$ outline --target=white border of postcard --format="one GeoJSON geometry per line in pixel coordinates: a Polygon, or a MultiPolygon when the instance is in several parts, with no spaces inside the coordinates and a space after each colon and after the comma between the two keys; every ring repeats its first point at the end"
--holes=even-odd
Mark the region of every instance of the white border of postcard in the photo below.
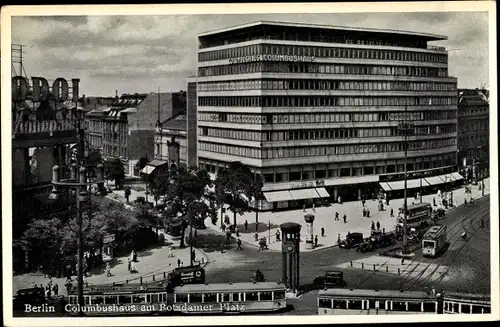
{"type": "Polygon", "coordinates": [[[88,318],[12,318],[12,254],[10,250],[12,246],[12,219],[11,140],[11,119],[10,115],[11,99],[11,64],[11,16],[58,16],[71,15],[75,16],[96,15],[169,15],[192,14],[220,14],[313,13],[425,12],[476,11],[489,12],[489,78],[490,100],[490,163],[491,217],[498,217],[498,204],[492,199],[498,199],[497,108],[496,18],[495,1],[471,1],[429,2],[367,3],[299,3],[219,4],[153,5],[123,5],[101,6],[93,5],[19,6],[11,6],[3,7],[1,13],[1,27],[2,129],[2,176],[3,272],[3,304],[5,326],[87,326],[182,325],[217,325],[284,324],[308,324],[413,322],[478,321],[498,320],[500,304],[499,297],[499,219],[491,219],[491,290],[492,314],[483,316],[455,315],[424,315],[358,316],[278,316],[268,315],[264,317],[254,316],[232,316],[202,317],[160,317],[88,318]]]}

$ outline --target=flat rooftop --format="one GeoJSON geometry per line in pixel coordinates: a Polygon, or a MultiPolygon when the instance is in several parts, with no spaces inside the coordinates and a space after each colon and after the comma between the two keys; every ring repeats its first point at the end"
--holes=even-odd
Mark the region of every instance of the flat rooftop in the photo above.
{"type": "Polygon", "coordinates": [[[198,35],[198,37],[211,36],[228,32],[240,30],[249,28],[261,25],[274,26],[297,28],[312,29],[334,30],[343,31],[358,32],[379,34],[392,35],[401,35],[417,37],[430,41],[443,40],[447,40],[446,36],[434,34],[409,31],[396,30],[353,27],[340,26],[317,24],[313,24],[289,22],[267,21],[255,21],[221,29],[205,32],[198,35]]]}

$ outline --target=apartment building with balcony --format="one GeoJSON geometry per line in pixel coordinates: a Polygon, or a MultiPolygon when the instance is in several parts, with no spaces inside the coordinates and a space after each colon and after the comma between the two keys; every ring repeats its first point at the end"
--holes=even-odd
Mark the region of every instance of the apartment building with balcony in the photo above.
{"type": "Polygon", "coordinates": [[[463,178],[456,172],[457,150],[457,79],[448,75],[448,55],[446,49],[428,44],[432,41],[446,40],[445,36],[425,33],[278,22],[259,21],[199,35],[197,92],[198,104],[198,164],[213,173],[232,161],[241,161],[264,179],[262,209],[274,209],[301,206],[305,200],[324,198],[334,202],[338,199],[359,199],[363,194],[383,190],[390,193],[401,192],[404,167],[404,138],[397,132],[401,121],[411,121],[414,126],[413,135],[408,137],[408,155],[407,168],[410,174],[408,186],[413,191],[421,187],[431,187],[463,178]]]}

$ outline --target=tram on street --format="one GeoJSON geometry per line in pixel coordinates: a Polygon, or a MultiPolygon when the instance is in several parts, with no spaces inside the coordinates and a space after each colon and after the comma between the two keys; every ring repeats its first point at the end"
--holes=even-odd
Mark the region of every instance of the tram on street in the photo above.
{"type": "MultiPolygon", "coordinates": [[[[127,284],[129,285],[119,285],[109,286],[105,285],[84,287],[84,297],[83,312],[85,316],[120,315],[126,314],[135,315],[148,315],[161,311],[161,305],[167,302],[167,292],[165,287],[158,285],[153,286],[149,285],[127,284]]],[[[73,289],[67,297],[67,303],[64,310],[71,315],[78,315],[79,309],[78,297],[76,289],[73,289]]]]}
{"type": "Polygon", "coordinates": [[[404,314],[437,314],[439,307],[438,297],[424,292],[410,291],[377,290],[355,289],[325,289],[318,292],[318,315],[373,315],[404,314]]]}
{"type": "MultiPolygon", "coordinates": [[[[430,224],[432,223],[432,207],[430,203],[419,203],[407,206],[407,226],[410,228],[419,228],[423,225],[430,224]]],[[[397,220],[399,227],[403,227],[404,223],[404,207],[400,207],[399,212],[398,218],[397,220]]]]}
{"type": "Polygon", "coordinates": [[[424,235],[422,239],[422,250],[423,256],[430,257],[434,257],[444,250],[447,242],[447,229],[446,225],[435,225],[428,230],[424,235]]]}
{"type": "Polygon", "coordinates": [[[445,292],[443,296],[443,313],[450,314],[487,314],[491,313],[491,300],[489,296],[475,294],[457,293],[451,293],[445,292]]]}
{"type": "Polygon", "coordinates": [[[317,301],[319,315],[344,315],[373,314],[377,315],[394,314],[491,314],[491,300],[489,295],[457,293],[443,291],[441,295],[434,292],[408,291],[378,290],[354,289],[327,289],[319,291],[317,301]]]}
{"type": "Polygon", "coordinates": [[[184,313],[191,314],[202,314],[235,313],[277,311],[285,309],[287,305],[285,294],[286,289],[285,285],[274,282],[244,282],[240,283],[218,284],[194,284],[177,287],[174,290],[173,303],[174,308],[184,313]]]}

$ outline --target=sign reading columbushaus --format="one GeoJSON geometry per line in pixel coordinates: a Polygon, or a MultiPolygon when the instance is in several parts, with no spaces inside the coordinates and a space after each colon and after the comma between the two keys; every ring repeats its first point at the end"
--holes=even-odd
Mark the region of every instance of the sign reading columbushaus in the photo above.
{"type": "Polygon", "coordinates": [[[313,56],[308,56],[286,55],[259,54],[259,55],[246,56],[242,57],[232,58],[229,59],[229,64],[234,64],[251,62],[264,61],[278,61],[301,62],[313,62],[317,59],[313,56]]]}

